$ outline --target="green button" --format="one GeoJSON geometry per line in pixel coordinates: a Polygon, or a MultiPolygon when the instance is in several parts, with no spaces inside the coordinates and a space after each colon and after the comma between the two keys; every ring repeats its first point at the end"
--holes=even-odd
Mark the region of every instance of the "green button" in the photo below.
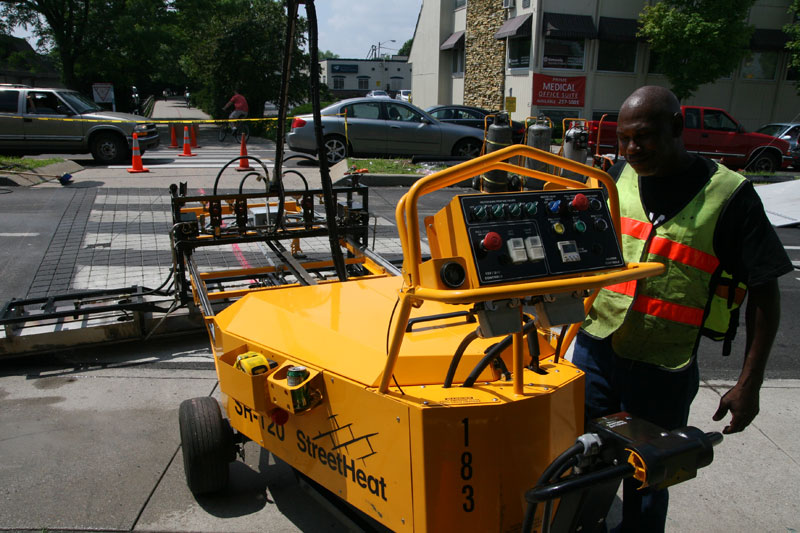
{"type": "Polygon", "coordinates": [[[575,230],[581,233],[585,232],[587,228],[586,225],[582,220],[579,220],[574,223],[574,226],[575,230]]]}

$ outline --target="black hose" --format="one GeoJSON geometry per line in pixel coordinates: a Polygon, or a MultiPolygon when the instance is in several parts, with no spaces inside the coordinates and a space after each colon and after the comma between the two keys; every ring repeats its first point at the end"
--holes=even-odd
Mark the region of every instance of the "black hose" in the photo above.
{"type": "MultiPolygon", "coordinates": [[[[512,343],[513,338],[513,334],[509,334],[504,338],[489,349],[484,357],[479,362],[469,375],[462,385],[462,387],[469,387],[473,386],[478,377],[491,362],[496,357],[512,343]]],[[[535,321],[531,320],[523,325],[522,330],[524,335],[525,334],[535,327],[535,321]]]]}
{"type": "Polygon", "coordinates": [[[534,488],[525,495],[528,502],[523,520],[522,533],[527,533],[532,531],[537,505],[539,502],[528,499],[528,493],[546,483],[547,483],[558,473],[559,475],[565,471],[565,466],[573,458],[584,451],[584,444],[577,442],[560,454],[542,473],[534,488]]]}
{"type": "MultiPolygon", "coordinates": [[[[315,137],[319,151],[319,161],[320,175],[324,198],[329,241],[335,270],[340,281],[347,281],[347,274],[345,262],[339,241],[338,230],[336,223],[336,208],[327,158],[327,152],[324,143],[320,105],[319,84],[318,37],[318,30],[316,9],[313,0],[305,0],[309,31],[310,73],[311,94],[314,122],[315,137]]],[[[293,4],[292,0],[288,1],[293,4]]]]}
{"type": "Polygon", "coordinates": [[[286,170],[282,172],[284,176],[288,174],[295,174],[299,176],[303,182],[305,187],[305,188],[306,193],[309,189],[308,181],[306,179],[303,175],[303,174],[298,171],[294,170],[286,170]]]}
{"type": "Polygon", "coordinates": [[[563,340],[565,336],[568,326],[564,325],[558,338],[554,356],[554,364],[558,364],[559,359],[561,351],[563,340]]]}
{"type": "MultiPolygon", "coordinates": [[[[239,189],[239,194],[243,194],[243,186],[247,178],[254,175],[258,177],[260,177],[260,173],[253,171],[251,171],[244,175],[244,176],[240,182],[239,189]]],[[[267,194],[269,192],[268,187],[269,189],[268,179],[264,181],[268,182],[266,186],[267,190],[267,194]]]]}
{"type": "Polygon", "coordinates": [[[477,330],[467,334],[461,342],[453,356],[444,381],[443,388],[450,388],[456,371],[464,352],[471,342],[478,338],[477,330]]]}

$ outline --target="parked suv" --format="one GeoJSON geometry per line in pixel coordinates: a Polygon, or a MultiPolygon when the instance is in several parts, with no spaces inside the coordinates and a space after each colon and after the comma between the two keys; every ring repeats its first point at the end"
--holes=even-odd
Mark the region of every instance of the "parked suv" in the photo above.
{"type": "Polygon", "coordinates": [[[102,163],[120,163],[130,158],[133,132],[137,133],[141,152],[157,146],[160,140],[156,125],[143,116],[106,111],[78,92],[66,89],[29,87],[20,85],[0,85],[0,152],[26,154],[51,153],[78,153],[91,152],[95,160],[102,163]]]}

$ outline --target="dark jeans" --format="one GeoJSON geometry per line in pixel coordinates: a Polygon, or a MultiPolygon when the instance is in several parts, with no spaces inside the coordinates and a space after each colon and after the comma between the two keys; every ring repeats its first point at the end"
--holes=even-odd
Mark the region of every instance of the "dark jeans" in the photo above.
{"type": "MultiPolygon", "coordinates": [[[[687,425],[690,406],[699,388],[699,374],[696,358],[687,368],[680,371],[667,371],[656,366],[619,357],[613,350],[610,336],[606,339],[595,339],[581,331],[576,338],[572,362],[586,373],[586,420],[624,411],[658,425],[667,430],[673,430],[687,425]]],[[[641,491],[642,501],[639,530],[653,532],[663,531],[668,507],[668,490],[650,491],[641,491]]],[[[628,530],[623,523],[623,531],[628,530]]]]}

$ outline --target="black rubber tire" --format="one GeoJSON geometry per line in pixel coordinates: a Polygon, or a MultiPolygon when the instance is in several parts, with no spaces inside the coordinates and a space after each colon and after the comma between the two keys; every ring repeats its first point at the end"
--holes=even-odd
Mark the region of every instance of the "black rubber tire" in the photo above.
{"type": "Polygon", "coordinates": [[[219,127],[218,132],[218,139],[221,143],[222,142],[224,141],[227,135],[228,129],[227,125],[223,125],[219,127]]]}
{"type": "Polygon", "coordinates": [[[332,165],[346,158],[348,154],[348,147],[345,138],[339,135],[329,135],[324,138],[324,142],[326,146],[328,163],[332,165]]]}
{"type": "Polygon", "coordinates": [[[748,164],[746,168],[748,171],[766,173],[772,173],[780,169],[780,164],[776,157],[773,154],[765,152],[761,152],[754,157],[748,164]]]}
{"type": "Polygon", "coordinates": [[[237,143],[241,143],[242,134],[244,134],[246,144],[249,140],[250,133],[249,128],[246,124],[241,124],[237,126],[234,136],[234,138],[237,143]]]}
{"type": "Polygon", "coordinates": [[[97,162],[105,164],[122,163],[130,157],[130,151],[126,142],[120,134],[109,132],[101,132],[92,138],[90,149],[93,157],[97,162]]]}
{"type": "Polygon", "coordinates": [[[198,495],[220,492],[227,487],[229,478],[229,463],[235,459],[235,447],[233,439],[233,432],[228,421],[222,417],[219,405],[215,399],[210,397],[200,397],[182,401],[179,410],[179,425],[185,475],[188,487],[193,494],[198,495]]]}
{"type": "Polygon", "coordinates": [[[454,146],[451,155],[456,156],[463,156],[471,159],[479,156],[482,148],[482,143],[480,140],[473,138],[466,138],[457,142],[454,146]]]}

